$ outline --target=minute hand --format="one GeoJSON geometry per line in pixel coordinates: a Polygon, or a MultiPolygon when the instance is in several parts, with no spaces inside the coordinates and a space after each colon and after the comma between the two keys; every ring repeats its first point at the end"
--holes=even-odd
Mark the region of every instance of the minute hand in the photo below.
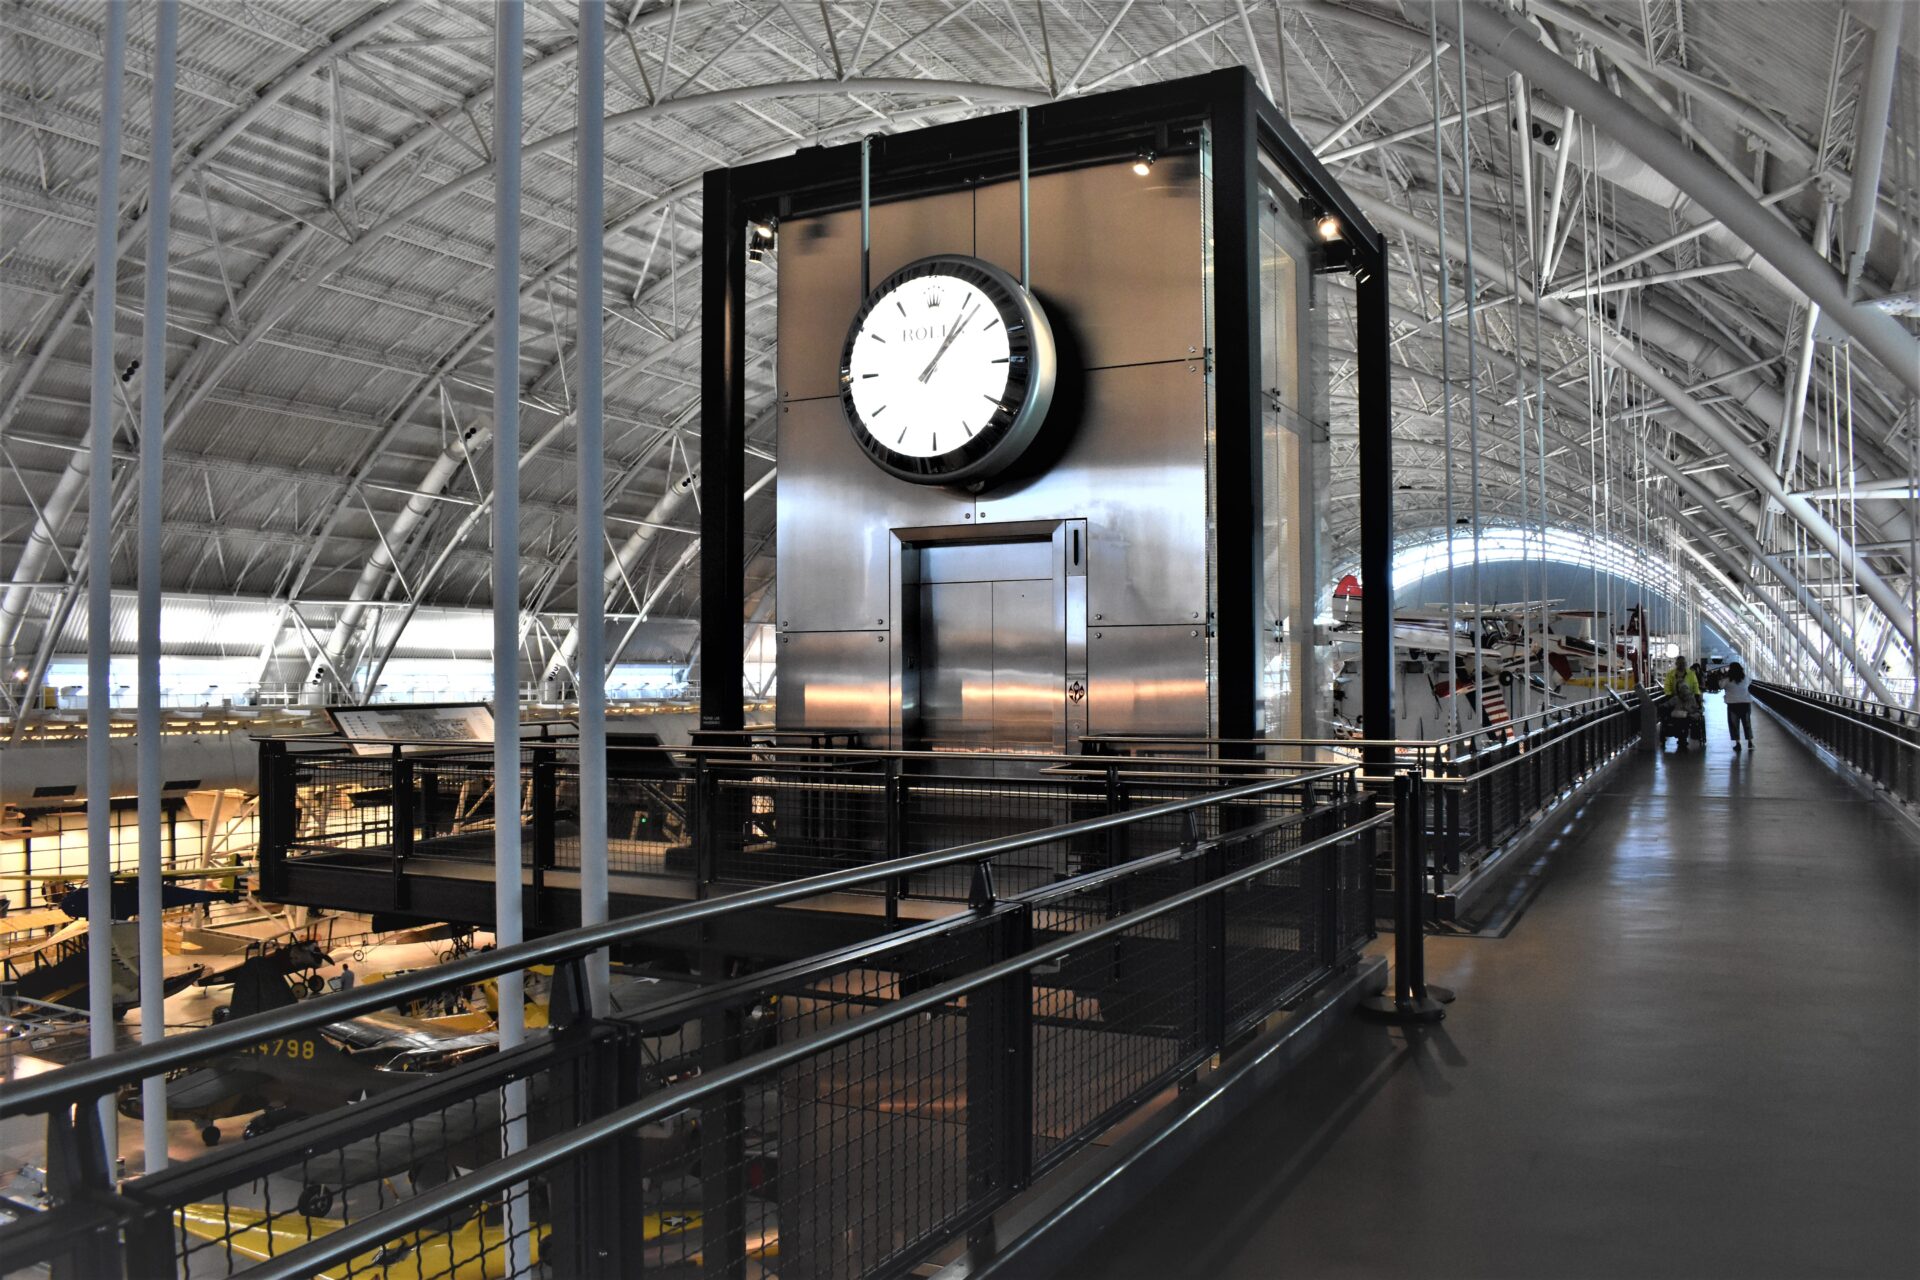
{"type": "Polygon", "coordinates": [[[977,313],[980,304],[976,303],[973,309],[964,313],[949,332],[926,366],[918,377],[919,382],[925,383],[929,380],[939,361],[963,328],[969,323],[972,315],[977,313]]]}

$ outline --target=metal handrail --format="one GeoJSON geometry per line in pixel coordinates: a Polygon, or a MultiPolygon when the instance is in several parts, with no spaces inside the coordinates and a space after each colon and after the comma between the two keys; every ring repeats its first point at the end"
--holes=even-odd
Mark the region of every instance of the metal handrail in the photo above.
{"type": "Polygon", "coordinates": [[[1088,929],[1043,945],[799,1039],[761,1051],[658,1092],[374,1214],[247,1271],[261,1280],[298,1280],[375,1248],[427,1221],[473,1202],[478,1198],[527,1181],[544,1170],[605,1141],[680,1112],[767,1071],[778,1069],[917,1015],[932,1012],[963,995],[1028,970],[1263,875],[1389,822],[1395,815],[1388,810],[1281,855],[1223,875],[1088,929]]]}
{"type": "Polygon", "coordinates": [[[314,998],[297,1005],[236,1020],[50,1072],[0,1090],[0,1118],[42,1112],[54,1105],[83,1101],[214,1054],[237,1051],[265,1039],[283,1036],[534,965],[558,963],[667,929],[882,881],[990,858],[1183,813],[1212,804],[1252,798],[1354,772],[1358,766],[1350,764],[1292,777],[1268,780],[1126,812],[832,872],[730,894],[531,940],[388,980],[314,998]]]}
{"type": "Polygon", "coordinates": [[[1546,708],[1498,725],[1466,730],[1445,737],[1424,739],[1330,738],[1268,738],[1238,739],[1115,734],[1111,735],[1092,734],[1081,737],[1082,742],[1107,742],[1170,745],[1276,747],[1333,747],[1347,749],[1362,749],[1370,747],[1393,747],[1414,751],[1435,749],[1492,733],[1509,733],[1533,721],[1552,716],[1565,716],[1605,709],[1605,697],[1596,696],[1566,706],[1546,708]]]}
{"type": "MultiPolygon", "coordinates": [[[[1529,754],[1518,754],[1498,763],[1480,768],[1468,775],[1435,774],[1429,777],[1429,782],[1462,786],[1481,782],[1492,776],[1516,765],[1530,762],[1529,754]]],[[[1529,752],[1537,752],[1573,738],[1586,731],[1587,725],[1580,725],[1568,729],[1564,732],[1543,742],[1532,744],[1529,752]]],[[[1629,705],[1623,704],[1622,708],[1610,712],[1611,715],[1631,714],[1634,709],[1629,705]]]]}
{"type": "Polygon", "coordinates": [[[1920,743],[1884,728],[1871,717],[1860,715],[1844,709],[1825,705],[1817,699],[1823,695],[1809,696],[1805,693],[1782,686],[1756,683],[1756,688],[1772,695],[1787,698],[1832,714],[1843,716],[1859,728],[1888,739],[1904,749],[1920,751],[1920,743]]]}
{"type": "Polygon", "coordinates": [[[1811,704],[1873,727],[1877,723],[1896,723],[1905,729],[1920,729],[1920,715],[1909,708],[1874,699],[1858,699],[1844,693],[1819,693],[1813,689],[1794,689],[1788,685],[1777,685],[1756,679],[1752,687],[1811,704]]]}

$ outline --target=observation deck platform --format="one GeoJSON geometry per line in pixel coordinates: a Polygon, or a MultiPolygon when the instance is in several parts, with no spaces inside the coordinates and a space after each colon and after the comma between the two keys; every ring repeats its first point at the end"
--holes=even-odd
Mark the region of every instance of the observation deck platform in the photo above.
{"type": "Polygon", "coordinates": [[[1709,747],[1629,758],[1567,815],[1513,889],[1525,908],[1500,931],[1428,940],[1428,975],[1459,993],[1442,1024],[1410,1031],[1351,1020],[1287,1082],[1095,1242],[1069,1274],[1105,1278],[1536,1276],[1883,1276],[1920,1274],[1920,1092],[1920,829],[1852,781],[1767,711],[1755,708],[1756,751],[1731,751],[1721,698],[1708,698],[1709,747]]]}

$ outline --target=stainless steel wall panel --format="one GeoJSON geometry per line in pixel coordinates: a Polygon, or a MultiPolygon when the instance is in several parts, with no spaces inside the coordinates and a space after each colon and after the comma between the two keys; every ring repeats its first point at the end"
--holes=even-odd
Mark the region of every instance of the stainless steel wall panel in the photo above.
{"type": "Polygon", "coordinates": [[[1088,633],[1088,733],[1099,734],[1204,735],[1209,731],[1207,704],[1208,641],[1203,627],[1190,626],[1095,627],[1088,633]]]}
{"type": "MultiPolygon", "coordinates": [[[[854,443],[837,397],[784,404],[780,418],[776,613],[780,631],[841,630],[890,626],[895,570],[893,528],[921,524],[955,525],[970,522],[972,503],[966,495],[897,480],[876,469],[854,443]]],[[[782,651],[782,689],[788,656],[782,651]]]]}
{"type": "MultiPolygon", "coordinates": [[[[1127,163],[1036,176],[1030,186],[1031,287],[1047,307],[1056,327],[1070,333],[1086,368],[1183,359],[1200,351],[1204,341],[1202,193],[1196,156],[1182,155],[1161,158],[1147,177],[1136,176],[1127,163]]],[[[1019,268],[1018,183],[1006,182],[980,188],[976,194],[978,255],[1017,275],[1019,268]]]]}
{"type": "MultiPolygon", "coordinates": [[[[848,329],[860,304],[859,214],[857,209],[784,223],[779,229],[778,268],[778,381],[781,397],[790,401],[839,395],[838,370],[848,329]]],[[[957,192],[911,201],[874,205],[871,217],[870,278],[875,285],[897,268],[934,253],[974,254],[974,195],[970,192],[957,192]]]]}
{"type": "MultiPolygon", "coordinates": [[[[777,379],[781,398],[792,400],[839,396],[839,365],[848,327],[860,304],[859,213],[854,211],[792,221],[780,226],[778,248],[777,379]]],[[[783,464],[782,487],[789,481],[783,464]]]]}
{"type": "Polygon", "coordinates": [[[886,632],[861,632],[811,632],[780,635],[778,649],[780,692],[776,709],[776,723],[783,728],[813,727],[862,730],[871,744],[886,744],[890,733],[892,694],[892,653],[886,632]]]}
{"type": "Polygon", "coordinates": [[[1206,386],[1198,367],[1183,362],[1091,371],[1087,374],[1085,418],[1057,463],[1046,473],[982,493],[976,504],[976,523],[987,529],[1004,520],[1084,519],[1090,544],[1086,557],[1088,626],[1204,622],[1207,594],[1205,435],[1206,386]]]}

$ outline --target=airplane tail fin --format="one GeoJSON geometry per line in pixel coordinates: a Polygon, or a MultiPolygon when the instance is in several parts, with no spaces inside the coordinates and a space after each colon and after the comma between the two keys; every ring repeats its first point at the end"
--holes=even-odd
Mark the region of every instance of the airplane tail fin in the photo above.
{"type": "Polygon", "coordinates": [[[296,1001],[283,967],[262,957],[253,957],[245,961],[233,971],[234,991],[230,1007],[230,1017],[239,1017],[293,1005],[296,1001]]]}

